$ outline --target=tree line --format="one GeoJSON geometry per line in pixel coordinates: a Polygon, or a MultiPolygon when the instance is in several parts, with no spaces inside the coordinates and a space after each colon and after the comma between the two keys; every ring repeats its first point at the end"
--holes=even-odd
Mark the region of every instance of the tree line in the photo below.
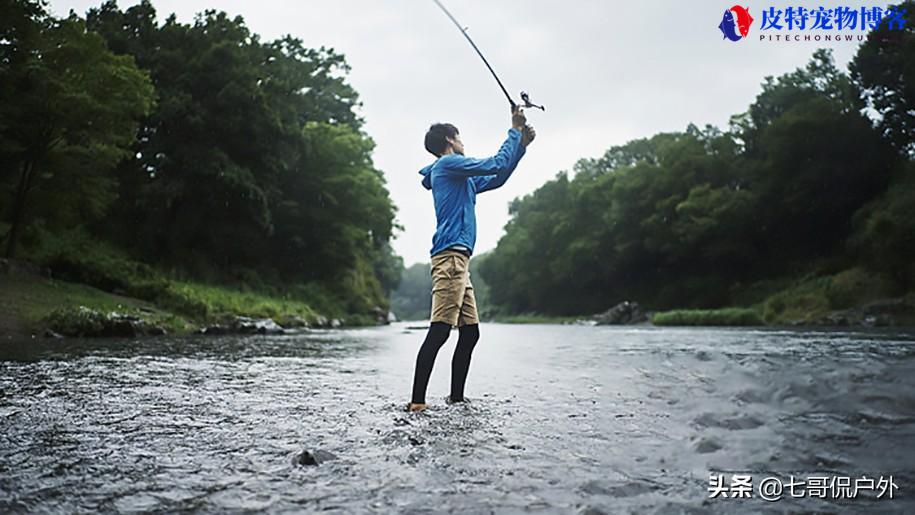
{"type": "Polygon", "coordinates": [[[870,33],[851,63],[847,74],[837,68],[829,50],[816,50],[807,66],[775,78],[767,76],[757,97],[745,112],[733,116],[728,129],[690,125],[682,132],[664,133],[614,146],[599,158],[579,160],[571,174],[562,172],[534,192],[510,203],[510,219],[496,249],[481,261],[480,273],[491,289],[493,302],[507,312],[536,312],[559,315],[601,312],[621,300],[637,300],[655,309],[719,307],[743,303],[751,286],[816,270],[834,272],[861,265],[890,281],[899,294],[915,288],[915,161],[915,2],[907,1],[898,7],[907,10],[905,30],[890,30],[884,25],[870,33]]]}
{"type": "Polygon", "coordinates": [[[262,282],[270,285],[319,284],[357,299],[351,310],[385,303],[386,294],[398,283],[403,264],[390,248],[396,213],[382,173],[372,163],[373,140],[362,130],[358,94],[345,80],[349,69],[343,56],[329,48],[306,48],[301,40],[290,36],[264,42],[241,18],[208,9],[191,23],[180,23],[173,14],[161,22],[149,0],[122,11],[114,0],[105,2],[82,17],[73,13],[62,19],[49,15],[45,1],[3,0],[0,15],[0,217],[5,255],[9,256],[74,230],[113,244],[136,259],[190,277],[262,282]]]}

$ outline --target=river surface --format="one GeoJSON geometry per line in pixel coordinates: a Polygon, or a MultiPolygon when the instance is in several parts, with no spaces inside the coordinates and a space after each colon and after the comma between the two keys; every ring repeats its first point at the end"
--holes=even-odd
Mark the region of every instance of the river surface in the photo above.
{"type": "Polygon", "coordinates": [[[517,513],[915,513],[915,331],[796,331],[725,329],[681,329],[483,324],[467,383],[468,404],[446,404],[455,331],[439,355],[427,398],[431,408],[421,413],[405,414],[417,350],[426,332],[414,322],[376,328],[305,332],[295,335],[40,341],[0,346],[0,513],[146,512],[517,513]],[[295,464],[293,458],[305,449],[335,456],[314,467],[295,464]],[[798,487],[784,487],[779,501],[760,498],[761,485],[786,484],[793,478],[798,487]],[[838,499],[843,492],[843,477],[855,487],[852,499],[838,499]],[[749,476],[750,498],[739,487],[741,476],[749,476]]]}

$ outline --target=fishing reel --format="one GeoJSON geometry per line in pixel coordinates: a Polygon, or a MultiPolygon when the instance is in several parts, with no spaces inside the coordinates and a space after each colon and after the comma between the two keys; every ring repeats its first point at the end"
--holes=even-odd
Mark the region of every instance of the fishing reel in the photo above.
{"type": "Polygon", "coordinates": [[[526,91],[521,91],[520,96],[524,103],[521,107],[530,108],[536,108],[545,111],[545,106],[533,104],[530,100],[529,95],[526,91]]]}

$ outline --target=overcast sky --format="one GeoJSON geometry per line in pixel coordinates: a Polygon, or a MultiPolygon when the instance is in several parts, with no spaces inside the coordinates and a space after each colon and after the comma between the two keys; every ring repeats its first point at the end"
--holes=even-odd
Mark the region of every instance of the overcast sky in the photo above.
{"type": "MultiPolygon", "coordinates": [[[[782,74],[805,64],[818,45],[834,48],[837,63],[844,68],[858,47],[858,42],[827,43],[759,41],[761,11],[771,6],[855,7],[884,5],[858,1],[748,3],[755,20],[748,38],[737,42],[726,41],[717,27],[731,2],[666,0],[625,2],[601,0],[529,1],[445,0],[446,6],[467,29],[514,97],[524,88],[535,103],[546,104],[547,112],[530,111],[528,120],[537,128],[537,138],[509,181],[500,189],[480,195],[476,203],[478,232],[475,255],[493,249],[502,234],[511,199],[531,192],[563,170],[570,170],[578,158],[599,157],[608,147],[664,131],[684,130],[688,123],[726,127],[730,115],[744,111],[756,95],[765,76],[782,74]]],[[[431,0],[218,0],[153,0],[161,22],[173,11],[181,21],[190,22],[196,13],[212,8],[243,16],[249,28],[267,40],[291,33],[309,46],[328,46],[344,54],[352,69],[348,79],[361,96],[365,128],[377,144],[373,161],[385,174],[403,229],[393,244],[407,265],[428,259],[435,222],[431,193],[421,187],[419,169],[434,160],[423,148],[422,139],[431,122],[448,121],[459,127],[468,156],[485,157],[497,151],[510,125],[508,103],[470,45],[431,0]]],[[[101,1],[51,0],[51,11],[65,16],[72,8],[81,14],[101,1]]],[[[139,2],[120,1],[122,9],[139,2]]]]}

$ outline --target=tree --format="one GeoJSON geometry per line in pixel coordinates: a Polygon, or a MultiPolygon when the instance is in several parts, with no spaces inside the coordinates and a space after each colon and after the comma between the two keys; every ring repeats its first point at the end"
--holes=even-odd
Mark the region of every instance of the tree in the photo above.
{"type": "Polygon", "coordinates": [[[153,6],[146,0],[122,12],[112,0],[87,13],[88,25],[103,35],[113,50],[134,55],[139,65],[148,69],[162,100],[146,120],[134,145],[134,158],[122,163],[120,196],[114,207],[115,222],[96,228],[146,260],[212,280],[238,280],[252,270],[276,283],[319,282],[362,306],[385,305],[384,295],[396,284],[402,266],[390,249],[395,213],[382,173],[372,163],[373,142],[362,130],[362,121],[353,110],[359,105],[357,92],[344,80],[348,67],[343,57],[330,49],[309,49],[290,35],[267,43],[247,28],[242,18],[215,11],[200,13],[192,24],[181,24],[172,15],[159,26],[153,6]]]}
{"type": "Polygon", "coordinates": [[[814,100],[827,100],[837,107],[840,112],[847,113],[857,110],[863,106],[858,94],[847,75],[836,68],[831,49],[817,49],[813,54],[807,65],[792,72],[784,74],[777,78],[765,77],[761,92],[746,112],[732,117],[730,130],[739,138],[749,156],[754,156],[757,151],[762,132],[775,120],[793,107],[814,100]]]}
{"type": "Polygon", "coordinates": [[[859,49],[850,66],[851,76],[854,82],[861,90],[869,108],[876,112],[878,126],[885,137],[900,151],[915,157],[915,67],[912,63],[915,55],[915,1],[908,0],[892,8],[899,12],[905,11],[904,17],[905,23],[901,30],[884,23],[869,33],[867,40],[859,49]]]}
{"type": "MultiPolygon", "coordinates": [[[[854,213],[885,190],[898,157],[861,112],[863,104],[848,76],[835,67],[830,51],[819,50],[805,67],[765,81],[760,94],[744,114],[735,117],[730,131],[690,125],[682,132],[664,133],[612,147],[600,158],[579,161],[571,180],[563,172],[531,194],[512,202],[511,219],[493,254],[481,268],[485,280],[493,286],[493,300],[506,310],[566,314],[602,311],[623,300],[637,300],[651,308],[716,307],[731,303],[743,284],[785,275],[822,257],[842,257],[854,213]]],[[[893,235],[893,243],[880,247],[883,262],[890,262],[891,249],[908,249],[912,242],[902,236],[909,225],[899,218],[906,205],[907,195],[892,196],[893,208],[861,216],[861,247],[871,245],[882,235],[893,235]]]]}
{"type": "Polygon", "coordinates": [[[85,24],[76,17],[60,20],[51,19],[36,2],[18,2],[12,18],[4,18],[2,32],[5,41],[0,79],[3,97],[0,101],[0,159],[4,163],[3,182],[14,185],[10,212],[5,214],[12,224],[6,239],[6,255],[13,258],[22,232],[34,218],[40,218],[50,227],[70,226],[100,218],[116,196],[117,177],[112,173],[117,163],[127,156],[135,137],[138,119],[147,114],[153,105],[154,91],[147,75],[136,67],[132,58],[111,54],[100,36],[86,31],[85,24]]]}

